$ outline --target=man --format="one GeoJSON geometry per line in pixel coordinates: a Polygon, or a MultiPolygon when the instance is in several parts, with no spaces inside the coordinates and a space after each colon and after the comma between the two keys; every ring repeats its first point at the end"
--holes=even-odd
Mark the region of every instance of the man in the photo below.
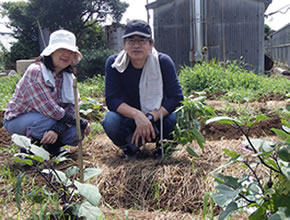
{"type": "MultiPolygon", "coordinates": [[[[176,116],[173,112],[183,99],[183,95],[181,87],[179,83],[174,64],[171,58],[167,55],[156,51],[152,37],[152,33],[149,24],[141,20],[132,20],[127,23],[123,37],[123,50],[118,54],[113,55],[108,58],[106,64],[106,76],[105,89],[106,103],[110,111],[106,115],[103,121],[103,126],[106,133],[113,142],[123,150],[126,158],[134,158],[141,146],[148,142],[156,141],[160,128],[160,117],[163,117],[163,138],[170,138],[170,134],[173,130],[176,123],[176,116]]],[[[161,151],[157,150],[155,156],[160,158],[161,151]]]]}

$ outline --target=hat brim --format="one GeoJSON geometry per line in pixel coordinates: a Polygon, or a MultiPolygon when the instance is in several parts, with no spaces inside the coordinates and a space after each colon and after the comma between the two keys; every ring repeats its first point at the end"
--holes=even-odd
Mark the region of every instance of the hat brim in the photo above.
{"type": "Polygon", "coordinates": [[[131,36],[136,35],[144,37],[149,38],[151,39],[151,35],[150,34],[146,34],[142,32],[136,31],[134,32],[132,32],[122,36],[123,39],[131,36]]]}
{"type": "Polygon", "coordinates": [[[64,49],[69,50],[73,52],[77,53],[77,60],[75,60],[74,64],[78,64],[83,57],[81,53],[78,49],[79,48],[75,47],[65,44],[61,43],[62,44],[57,44],[49,45],[41,52],[40,56],[49,56],[54,52],[59,49],[64,49]]]}

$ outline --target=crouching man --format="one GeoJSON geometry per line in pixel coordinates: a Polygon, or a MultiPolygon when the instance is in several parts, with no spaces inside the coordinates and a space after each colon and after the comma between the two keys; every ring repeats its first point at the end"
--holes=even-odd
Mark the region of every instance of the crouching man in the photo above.
{"type": "MultiPolygon", "coordinates": [[[[183,95],[174,64],[172,60],[168,55],[156,51],[152,37],[152,33],[149,24],[141,20],[132,20],[127,23],[123,37],[123,49],[120,53],[110,56],[107,60],[105,70],[106,68],[105,89],[106,103],[110,111],[105,116],[102,124],[106,133],[113,143],[122,149],[126,158],[135,158],[139,148],[147,142],[154,142],[159,134],[160,122],[160,116],[163,115],[163,138],[170,138],[170,134],[173,130],[176,124],[176,116],[173,112],[183,99],[183,95]]],[[[160,157],[161,151],[157,150],[155,156],[160,157]]]]}

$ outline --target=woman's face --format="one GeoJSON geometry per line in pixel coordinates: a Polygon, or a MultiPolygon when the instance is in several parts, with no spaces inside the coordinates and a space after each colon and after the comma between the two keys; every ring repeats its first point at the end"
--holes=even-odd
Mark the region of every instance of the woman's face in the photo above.
{"type": "Polygon", "coordinates": [[[52,61],[55,68],[55,72],[58,73],[70,65],[72,65],[74,60],[75,60],[76,56],[77,56],[76,53],[66,49],[59,49],[52,53],[51,58],[52,56],[52,61]]]}

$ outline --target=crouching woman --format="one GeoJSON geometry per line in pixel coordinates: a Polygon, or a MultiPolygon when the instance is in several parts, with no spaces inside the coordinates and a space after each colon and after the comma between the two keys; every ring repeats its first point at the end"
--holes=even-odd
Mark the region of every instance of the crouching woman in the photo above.
{"type": "MultiPolygon", "coordinates": [[[[49,44],[42,52],[38,60],[29,66],[17,85],[13,97],[6,108],[5,112],[3,125],[10,135],[15,134],[23,135],[29,137],[32,141],[42,145],[52,155],[58,155],[62,150],[62,146],[66,145],[77,146],[75,111],[73,88],[73,66],[79,63],[82,58],[82,54],[80,53],[76,44],[76,39],[74,34],[65,30],[59,30],[54,32],[50,35],[49,44]]],[[[81,126],[82,136],[90,134],[90,124],[82,118],[80,122],[81,126]]]]}

